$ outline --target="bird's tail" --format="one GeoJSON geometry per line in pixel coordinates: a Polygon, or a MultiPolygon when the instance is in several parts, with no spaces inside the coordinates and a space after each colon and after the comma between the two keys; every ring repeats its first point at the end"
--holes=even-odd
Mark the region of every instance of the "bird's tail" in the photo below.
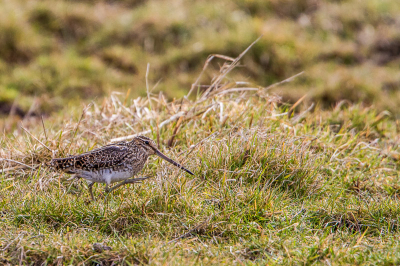
{"type": "Polygon", "coordinates": [[[48,161],[42,163],[42,167],[47,168],[54,169],[54,166],[52,160],[48,161]]]}
{"type": "Polygon", "coordinates": [[[52,168],[50,169],[56,170],[60,170],[58,169],[62,168],[63,161],[62,158],[58,158],[54,159],[49,160],[51,161],[45,162],[45,167],[52,168]]]}

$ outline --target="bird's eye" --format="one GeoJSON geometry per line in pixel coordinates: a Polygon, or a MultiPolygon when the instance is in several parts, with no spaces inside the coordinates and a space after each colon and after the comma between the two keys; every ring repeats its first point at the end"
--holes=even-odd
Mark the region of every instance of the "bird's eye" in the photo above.
{"type": "Polygon", "coordinates": [[[149,141],[145,141],[145,144],[148,145],[149,145],[149,141]]]}

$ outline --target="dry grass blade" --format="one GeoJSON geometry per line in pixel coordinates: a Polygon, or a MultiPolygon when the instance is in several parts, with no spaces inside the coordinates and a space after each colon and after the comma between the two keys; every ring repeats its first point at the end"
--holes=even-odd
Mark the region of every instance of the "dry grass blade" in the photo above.
{"type": "Polygon", "coordinates": [[[150,111],[151,110],[153,109],[152,106],[150,94],[149,88],[149,84],[148,77],[150,69],[150,64],[148,63],[147,65],[145,78],[146,80],[146,91],[149,104],[150,111]]]}
{"type": "Polygon", "coordinates": [[[211,134],[207,137],[203,139],[197,143],[193,145],[190,146],[189,149],[179,154],[178,157],[179,157],[185,153],[187,153],[186,156],[187,156],[198,146],[203,143],[207,140],[215,136],[221,132],[215,132],[211,134]]]}
{"type": "Polygon", "coordinates": [[[306,94],[300,98],[289,110],[287,115],[288,117],[289,118],[290,118],[292,113],[297,106],[307,97],[307,94],[306,94]]]}
{"type": "Polygon", "coordinates": [[[195,82],[192,85],[190,90],[186,96],[186,98],[188,98],[196,87],[199,85],[199,82],[204,73],[208,66],[211,61],[215,58],[220,58],[229,61],[233,61],[236,59],[229,57],[223,55],[213,54],[211,55],[209,55],[203,66],[202,70],[195,82]]]}
{"type": "Polygon", "coordinates": [[[307,113],[311,111],[314,107],[315,105],[313,102],[307,109],[300,114],[295,117],[292,118],[292,123],[295,123],[293,124],[300,122],[302,119],[306,117],[307,113]]]}
{"type": "Polygon", "coordinates": [[[33,138],[37,141],[44,147],[51,152],[53,152],[53,150],[51,149],[38,139],[25,128],[21,125],[20,126],[21,128],[33,138]]]}
{"type": "Polygon", "coordinates": [[[47,142],[48,138],[46,130],[43,119],[43,116],[42,115],[40,116],[43,129],[46,140],[47,142]]]}
{"type": "Polygon", "coordinates": [[[68,148],[68,151],[70,151],[71,146],[75,137],[76,137],[77,131],[82,120],[86,112],[91,106],[91,104],[90,104],[85,108],[83,109],[82,113],[78,122],[74,130],[74,132],[68,148]]]}
{"type": "Polygon", "coordinates": [[[235,92],[252,91],[259,91],[259,88],[233,88],[235,89],[230,89],[216,93],[218,95],[219,95],[235,92]]]}
{"type": "Polygon", "coordinates": [[[211,85],[203,94],[201,97],[202,100],[205,100],[208,96],[210,92],[217,88],[222,81],[230,71],[236,67],[242,57],[250,50],[252,46],[258,42],[261,38],[261,36],[258,38],[243,51],[238,57],[234,59],[230,65],[222,70],[221,73],[211,85]]]}
{"type": "Polygon", "coordinates": [[[33,100],[31,105],[27,113],[25,114],[23,120],[22,118],[23,123],[28,117],[30,117],[36,108],[38,103],[38,99],[35,97],[33,100]]]}
{"type": "Polygon", "coordinates": [[[6,161],[15,163],[31,169],[34,170],[35,170],[35,168],[30,166],[18,161],[10,159],[2,158],[0,158],[0,161],[6,161]]]}
{"type": "MultiPolygon", "coordinates": [[[[140,135],[150,134],[151,130],[147,130],[145,131],[144,131],[134,134],[123,137],[122,137],[111,139],[111,142],[115,142],[127,140],[132,139],[137,136],[140,135]]],[[[166,125],[186,114],[182,111],[174,115],[160,123],[158,128],[160,129],[166,125]]]]}
{"type": "Polygon", "coordinates": [[[279,82],[273,84],[265,88],[265,90],[269,90],[275,87],[285,83],[290,82],[295,78],[303,74],[305,72],[303,71],[290,77],[286,79],[279,82]]]}
{"type": "Polygon", "coordinates": [[[379,123],[386,118],[390,117],[391,115],[392,114],[388,111],[386,110],[384,111],[383,111],[376,117],[371,126],[375,126],[379,123]]]}
{"type": "Polygon", "coordinates": [[[180,117],[177,123],[174,128],[173,133],[171,137],[168,142],[167,146],[170,147],[172,146],[173,142],[179,128],[180,127],[183,120],[183,117],[180,117]]]}

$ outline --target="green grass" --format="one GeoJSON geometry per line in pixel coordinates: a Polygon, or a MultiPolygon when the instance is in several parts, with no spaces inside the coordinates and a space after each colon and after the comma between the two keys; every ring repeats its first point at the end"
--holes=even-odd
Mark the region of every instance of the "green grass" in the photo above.
{"type": "Polygon", "coordinates": [[[379,113],[375,109],[343,102],[331,110],[324,110],[318,105],[312,109],[301,103],[295,108],[279,103],[279,97],[269,95],[265,88],[254,86],[257,91],[231,92],[232,88],[240,90],[242,85],[230,85],[226,83],[236,77],[234,70],[218,84],[210,93],[201,90],[194,98],[169,101],[161,94],[150,93],[148,97],[131,100],[123,94],[114,93],[102,101],[96,101],[86,108],[65,108],[65,112],[45,120],[44,129],[39,118],[24,121],[30,133],[48,147],[50,151],[29,135],[21,131],[3,137],[1,142],[4,171],[0,180],[0,240],[0,259],[3,264],[71,264],[76,265],[99,264],[105,265],[160,264],[212,264],[217,265],[252,264],[396,264],[400,263],[399,248],[399,177],[397,169],[400,152],[397,142],[399,127],[398,122],[385,112],[379,113]],[[86,183],[39,166],[54,156],[62,156],[79,153],[110,142],[112,138],[121,137],[149,130],[147,135],[158,142],[162,150],[194,172],[196,176],[190,176],[160,159],[152,158],[141,174],[153,177],[138,185],[128,185],[113,192],[104,202],[103,185],[95,185],[94,189],[97,201],[90,203],[86,183]],[[14,160],[37,167],[35,171],[9,160],[14,160]],[[162,122],[177,114],[181,116],[161,127],[162,122]],[[101,244],[108,248],[102,252],[101,244]]]}

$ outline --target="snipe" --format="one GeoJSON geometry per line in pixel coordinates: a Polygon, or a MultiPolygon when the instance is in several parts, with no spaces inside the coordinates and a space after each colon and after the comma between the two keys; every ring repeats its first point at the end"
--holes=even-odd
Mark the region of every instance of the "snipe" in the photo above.
{"type": "Polygon", "coordinates": [[[109,193],[119,187],[126,184],[141,182],[149,177],[145,177],[129,179],[142,170],[147,160],[150,155],[157,155],[168,162],[192,175],[193,173],[168,157],[158,150],[154,141],[144,136],[139,136],[128,142],[121,142],[104,146],[100,148],[78,155],[72,156],[65,158],[60,158],[52,159],[49,165],[56,170],[60,170],[69,174],[74,174],[78,177],[86,179],[88,183],[89,191],[92,200],[94,200],[92,189],[93,183],[106,183],[105,193],[109,193]],[[116,182],[121,182],[110,188],[109,185],[116,182]]]}

